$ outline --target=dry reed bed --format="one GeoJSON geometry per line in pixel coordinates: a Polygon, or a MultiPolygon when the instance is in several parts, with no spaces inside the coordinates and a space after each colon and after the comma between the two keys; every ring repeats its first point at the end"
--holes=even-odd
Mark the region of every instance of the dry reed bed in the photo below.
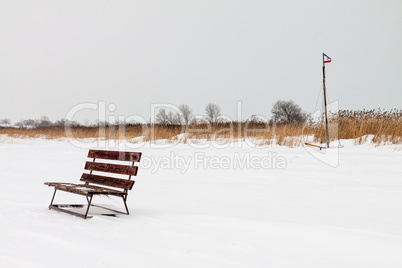
{"type": "MultiPolygon", "coordinates": [[[[324,142],[326,135],[325,127],[320,123],[311,123],[302,125],[292,124],[269,124],[254,122],[231,122],[233,123],[193,124],[187,127],[179,125],[121,125],[115,126],[111,125],[103,127],[95,126],[74,126],[68,129],[61,127],[52,127],[27,129],[7,127],[0,128],[0,134],[5,134],[11,137],[24,138],[34,138],[59,139],[68,137],[78,139],[94,139],[131,140],[138,137],[142,137],[142,141],[154,141],[163,139],[172,142],[186,142],[186,139],[195,139],[218,140],[225,142],[241,139],[250,139],[266,145],[274,142],[280,145],[295,146],[301,145],[303,135],[313,136],[315,142],[324,142]],[[179,135],[185,133],[184,139],[179,139],[179,135]]],[[[357,111],[342,110],[330,117],[330,140],[345,139],[354,139],[358,144],[366,141],[367,135],[373,135],[372,141],[376,146],[385,143],[402,144],[402,110],[394,109],[390,111],[377,110],[357,111]]]]}

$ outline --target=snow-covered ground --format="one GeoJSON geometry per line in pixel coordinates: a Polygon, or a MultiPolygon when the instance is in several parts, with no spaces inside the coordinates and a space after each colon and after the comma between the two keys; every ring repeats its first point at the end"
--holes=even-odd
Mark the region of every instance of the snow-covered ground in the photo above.
{"type": "MultiPolygon", "coordinates": [[[[54,190],[42,183],[48,181],[79,182],[88,149],[79,148],[65,141],[3,139],[0,145],[0,267],[300,267],[402,267],[402,151],[394,146],[353,145],[353,141],[342,141],[344,148],[339,149],[339,164],[335,168],[318,160],[302,147],[289,148],[281,147],[254,148],[245,144],[233,144],[225,148],[196,148],[187,144],[180,144],[165,148],[151,148],[149,143],[134,151],[143,151],[142,165],[128,199],[131,214],[114,217],[101,216],[96,209],[92,210],[93,218],[87,220],[47,209],[54,190]]],[[[121,200],[96,196],[94,203],[112,205],[121,209],[121,200]]],[[[60,192],[56,198],[57,203],[69,202],[82,197],[60,192]]]]}

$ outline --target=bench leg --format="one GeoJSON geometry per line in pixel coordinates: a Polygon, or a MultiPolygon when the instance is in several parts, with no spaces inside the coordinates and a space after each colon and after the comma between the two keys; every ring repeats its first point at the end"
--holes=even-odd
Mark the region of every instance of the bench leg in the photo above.
{"type": "Polygon", "coordinates": [[[57,189],[56,187],[51,201],[51,202],[49,206],[49,210],[50,210],[53,204],[54,199],[56,194],[57,189]]]}
{"type": "Polygon", "coordinates": [[[127,195],[126,196],[122,196],[122,197],[126,211],[126,214],[129,215],[129,211],[126,203],[127,195]]]}
{"type": "Polygon", "coordinates": [[[93,196],[91,194],[89,199],[87,195],[86,197],[88,204],[85,214],[81,214],[76,212],[61,208],[64,207],[75,207],[73,208],[83,207],[83,205],[64,204],[54,205],[53,204],[57,190],[57,188],[56,187],[51,201],[51,202],[49,206],[49,210],[53,209],[56,210],[70,214],[76,216],[83,218],[83,219],[92,218],[92,216],[88,216],[89,209],[91,205],[93,196]]]}
{"type": "MultiPolygon", "coordinates": [[[[64,207],[81,208],[85,205],[67,204],[53,204],[57,190],[57,188],[56,187],[51,201],[51,202],[49,206],[49,210],[53,209],[80,217],[85,219],[90,218],[92,218],[92,216],[88,216],[88,213],[91,206],[94,206],[106,209],[115,212],[123,214],[129,215],[129,210],[126,202],[127,200],[127,195],[123,196],[120,197],[122,197],[126,212],[125,213],[120,211],[115,210],[105,207],[93,204],[92,203],[93,196],[91,193],[88,197],[88,195],[85,196],[88,204],[85,214],[83,214],[72,211],[65,209],[62,208],[64,207]]],[[[101,214],[104,215],[109,215],[107,214],[101,214]]]]}
{"type": "Polygon", "coordinates": [[[94,195],[90,195],[90,196],[89,200],[87,196],[86,197],[88,202],[88,206],[84,217],[86,220],[87,216],[88,212],[89,212],[89,208],[90,208],[93,196],[94,195]]]}
{"type": "MultiPolygon", "coordinates": [[[[112,211],[117,213],[129,215],[129,210],[127,204],[126,205],[127,196],[122,196],[123,201],[125,208],[126,212],[116,210],[106,207],[94,204],[92,204],[92,206],[101,208],[112,211]]],[[[112,216],[116,216],[113,214],[101,214],[103,215],[112,216]]]]}

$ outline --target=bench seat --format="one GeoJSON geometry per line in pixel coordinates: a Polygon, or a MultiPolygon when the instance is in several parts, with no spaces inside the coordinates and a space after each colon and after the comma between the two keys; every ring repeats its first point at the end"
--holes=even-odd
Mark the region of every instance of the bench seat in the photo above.
{"type": "Polygon", "coordinates": [[[120,191],[107,188],[103,187],[85,184],[62,183],[53,182],[47,182],[43,184],[50,186],[54,186],[56,189],[73,193],[85,195],[93,194],[100,195],[113,195],[120,196],[127,195],[127,192],[120,191]]]}

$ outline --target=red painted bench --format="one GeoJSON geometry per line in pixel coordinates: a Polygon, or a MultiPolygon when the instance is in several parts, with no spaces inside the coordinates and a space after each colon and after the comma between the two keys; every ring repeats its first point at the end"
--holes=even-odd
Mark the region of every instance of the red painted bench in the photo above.
{"type": "MultiPolygon", "coordinates": [[[[54,193],[49,208],[84,218],[84,219],[93,217],[87,215],[91,206],[100,207],[114,212],[128,215],[129,212],[126,201],[127,201],[128,190],[131,190],[135,182],[131,178],[132,176],[136,176],[139,168],[133,164],[140,161],[142,153],[138,152],[127,152],[96,150],[89,150],[88,157],[93,159],[92,162],[87,161],[85,165],[85,169],[91,172],[82,174],[80,181],[86,182],[82,184],[51,182],[45,182],[44,184],[55,188],[54,193]],[[85,196],[88,204],[85,214],[82,214],[65,208],[83,208],[85,205],[77,204],[53,204],[57,190],[85,196]],[[126,212],[123,212],[97,205],[92,204],[92,200],[95,195],[104,195],[122,197],[126,212]],[[110,173],[128,175],[127,179],[108,176],[101,174],[93,174],[93,171],[110,173]],[[108,163],[99,162],[99,159],[106,159],[108,163]],[[125,164],[117,163],[113,161],[124,161],[125,164]],[[128,161],[130,165],[126,165],[128,161]]],[[[101,214],[114,216],[115,214],[101,214]]]]}

